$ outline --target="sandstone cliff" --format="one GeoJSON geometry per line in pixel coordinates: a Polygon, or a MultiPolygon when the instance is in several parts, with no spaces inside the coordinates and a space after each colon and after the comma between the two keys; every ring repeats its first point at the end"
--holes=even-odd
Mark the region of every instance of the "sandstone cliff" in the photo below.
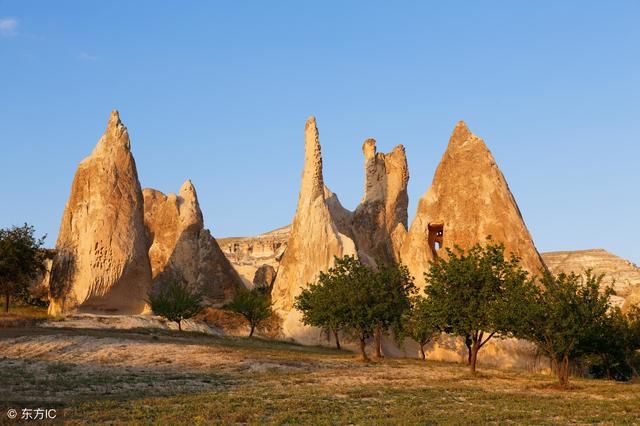
{"type": "MultiPolygon", "coordinates": [[[[300,293],[302,286],[314,281],[320,271],[326,270],[333,264],[334,256],[356,253],[355,245],[349,237],[340,232],[327,201],[323,175],[319,135],[314,117],[310,117],[306,122],[304,139],[305,147],[305,159],[298,203],[292,226],[291,233],[272,291],[274,308],[283,319],[283,332],[285,336],[295,338],[303,342],[318,343],[319,333],[301,325],[300,315],[293,307],[295,297],[300,293]]],[[[341,210],[336,198],[333,202],[335,209],[341,210]]]]}
{"type": "Polygon", "coordinates": [[[505,244],[507,253],[513,252],[521,258],[523,267],[536,275],[545,267],[522,217],[520,211],[504,177],[483,140],[472,134],[463,121],[459,122],[452,133],[448,146],[435,173],[431,187],[419,202],[416,215],[401,250],[401,257],[416,279],[417,286],[424,286],[423,274],[427,271],[429,263],[436,256],[444,255],[442,248],[458,245],[466,249],[478,242],[485,242],[488,235],[492,236],[493,240],[505,244]]]}
{"type": "Polygon", "coordinates": [[[291,226],[290,225],[262,234],[252,237],[237,237],[219,238],[218,242],[223,252],[241,277],[246,287],[251,288],[254,283],[254,278],[258,270],[263,266],[270,266],[274,268],[275,273],[277,273],[281,259],[286,249],[291,230],[291,226]]]}
{"type": "Polygon", "coordinates": [[[130,142],[127,129],[121,122],[117,111],[113,111],[104,134],[91,154],[81,162],[75,175],[70,196],[65,207],[56,247],[56,256],[53,262],[50,279],[50,314],[56,315],[79,308],[88,311],[104,311],[133,314],[142,312],[145,306],[145,299],[151,283],[151,275],[143,217],[143,199],[134,159],[130,150],[130,142]]]}
{"type": "Polygon", "coordinates": [[[574,272],[581,275],[586,270],[591,268],[596,275],[604,274],[603,285],[608,286],[613,285],[616,295],[611,298],[612,302],[617,306],[639,302],[634,301],[634,293],[640,292],[640,269],[631,262],[606,251],[602,249],[593,249],[589,250],[567,251],[542,253],[542,256],[550,271],[555,274],[562,272],[567,273],[574,272]]]}
{"type": "Polygon", "coordinates": [[[205,301],[211,304],[219,304],[225,301],[242,285],[242,281],[221,250],[216,241],[204,227],[204,222],[196,191],[191,181],[187,180],[180,189],[179,193],[166,195],[159,191],[148,188],[144,189],[144,217],[148,240],[150,244],[149,252],[154,290],[158,290],[172,281],[186,281],[205,296],[205,301]]]}

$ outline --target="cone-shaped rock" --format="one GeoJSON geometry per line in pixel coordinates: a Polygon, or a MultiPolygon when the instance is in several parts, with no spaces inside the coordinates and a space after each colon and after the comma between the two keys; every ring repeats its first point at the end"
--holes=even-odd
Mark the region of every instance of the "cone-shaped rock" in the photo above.
{"type": "Polygon", "coordinates": [[[407,186],[409,178],[407,162],[404,147],[400,145],[396,146],[389,154],[376,153],[376,141],[368,138],[363,145],[363,151],[365,159],[365,194],[360,204],[355,211],[353,217],[353,231],[359,255],[362,259],[370,263],[380,260],[387,262],[393,262],[397,260],[399,251],[407,231],[407,215],[408,201],[407,186]]]}
{"type": "Polygon", "coordinates": [[[182,186],[178,194],[165,194],[154,189],[145,188],[143,192],[144,198],[144,218],[148,239],[150,243],[149,254],[151,264],[154,292],[173,281],[183,281],[204,295],[208,303],[215,304],[224,303],[242,283],[241,279],[221,250],[213,236],[204,227],[204,223],[195,188],[188,179],[182,186]]]}
{"type": "Polygon", "coordinates": [[[420,199],[416,215],[402,249],[401,257],[416,279],[416,285],[424,286],[423,273],[428,270],[429,263],[435,256],[444,255],[443,247],[453,248],[455,244],[466,249],[477,243],[484,243],[489,235],[494,241],[504,243],[507,253],[514,253],[521,258],[523,267],[532,273],[538,274],[543,270],[544,265],[521,215],[520,211],[504,177],[483,140],[472,134],[463,121],[459,122],[454,129],[447,148],[437,169],[431,186],[425,195],[420,199]]]}
{"type": "Polygon", "coordinates": [[[117,111],[112,111],[106,131],[89,157],[81,162],[76,173],[65,209],[56,246],[57,253],[52,266],[50,282],[50,314],[56,315],[76,309],[123,313],[139,313],[143,311],[151,280],[151,276],[143,218],[143,199],[127,130],[121,122],[117,111]]]}
{"type": "Polygon", "coordinates": [[[318,341],[320,333],[302,325],[300,321],[300,315],[293,307],[294,300],[304,286],[316,279],[320,271],[325,271],[333,264],[334,256],[342,256],[346,254],[355,254],[354,242],[347,236],[340,232],[338,222],[343,221],[348,224],[349,212],[343,210],[334,194],[324,188],[321,152],[315,118],[309,117],[305,127],[305,160],[298,203],[286,251],[281,262],[272,292],[274,307],[283,320],[283,332],[285,336],[309,343],[318,341]],[[336,214],[343,217],[335,218],[336,214]]]}

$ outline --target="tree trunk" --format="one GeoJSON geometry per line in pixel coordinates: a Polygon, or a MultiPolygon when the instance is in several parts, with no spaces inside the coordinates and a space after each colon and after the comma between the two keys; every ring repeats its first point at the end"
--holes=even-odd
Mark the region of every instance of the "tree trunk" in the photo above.
{"type": "Polygon", "coordinates": [[[5,296],[5,312],[8,313],[9,311],[10,297],[10,293],[6,293],[5,296]]]}
{"type": "Polygon", "coordinates": [[[568,385],[569,379],[569,360],[567,355],[564,355],[561,361],[557,363],[558,365],[558,375],[560,386],[565,389],[568,385]]]}
{"type": "Polygon", "coordinates": [[[471,365],[472,355],[472,343],[473,343],[472,339],[470,335],[466,335],[465,338],[465,344],[467,348],[468,352],[467,365],[471,365]]]}
{"type": "Polygon", "coordinates": [[[361,336],[360,338],[360,342],[361,360],[364,361],[369,361],[369,359],[366,353],[365,347],[366,347],[365,337],[361,336]]]}
{"type": "Polygon", "coordinates": [[[251,328],[250,330],[249,337],[252,337],[254,333],[255,328],[255,324],[251,324],[251,328]]]}
{"type": "Polygon", "coordinates": [[[181,326],[181,321],[177,321],[179,331],[182,331],[181,326]]]}
{"type": "Polygon", "coordinates": [[[423,343],[421,343],[420,346],[420,348],[422,360],[426,360],[426,355],[424,349],[425,344],[423,343]]]}
{"type": "Polygon", "coordinates": [[[380,324],[379,323],[376,327],[374,335],[374,345],[375,347],[374,358],[379,359],[383,358],[381,348],[382,333],[382,329],[380,324]]]}
{"type": "Polygon", "coordinates": [[[471,373],[474,375],[476,374],[476,368],[477,358],[478,352],[480,348],[478,342],[474,342],[474,343],[471,349],[470,368],[471,373]]]}
{"type": "Polygon", "coordinates": [[[336,347],[339,351],[341,348],[341,347],[339,339],[339,334],[338,330],[334,330],[333,332],[336,344],[336,347]]]}

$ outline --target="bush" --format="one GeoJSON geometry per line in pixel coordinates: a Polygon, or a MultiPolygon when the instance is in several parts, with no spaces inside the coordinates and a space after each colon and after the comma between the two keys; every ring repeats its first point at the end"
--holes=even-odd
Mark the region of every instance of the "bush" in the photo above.
{"type": "Polygon", "coordinates": [[[241,315],[246,319],[250,327],[249,337],[252,337],[257,326],[272,315],[272,304],[270,298],[263,293],[258,287],[251,290],[243,289],[237,292],[231,301],[226,306],[228,309],[241,315]]]}
{"type": "Polygon", "coordinates": [[[182,320],[190,318],[198,314],[202,307],[202,295],[191,290],[186,283],[174,281],[167,286],[156,293],[149,295],[148,301],[154,313],[178,324],[179,331],[181,329],[181,324],[182,320]]]}

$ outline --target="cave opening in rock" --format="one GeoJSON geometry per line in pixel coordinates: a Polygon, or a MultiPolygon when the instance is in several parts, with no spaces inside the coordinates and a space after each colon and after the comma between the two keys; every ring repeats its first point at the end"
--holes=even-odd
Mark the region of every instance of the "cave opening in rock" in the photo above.
{"type": "Polygon", "coordinates": [[[443,245],[444,233],[444,223],[430,223],[428,226],[428,243],[434,257],[434,258],[438,256],[437,252],[441,249],[443,245]]]}

